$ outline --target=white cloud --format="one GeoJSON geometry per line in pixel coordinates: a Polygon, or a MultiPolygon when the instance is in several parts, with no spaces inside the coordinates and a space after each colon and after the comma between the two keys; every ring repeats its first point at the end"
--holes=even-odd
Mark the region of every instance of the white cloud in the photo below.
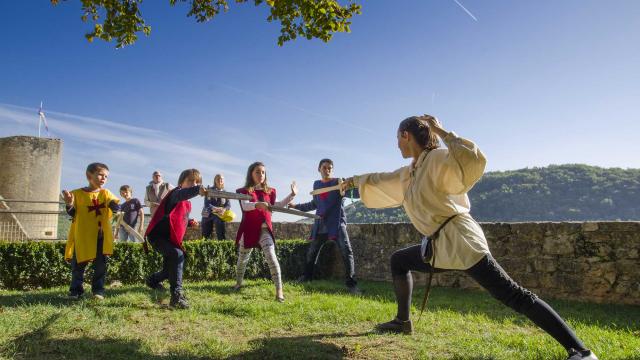
{"type": "MultiPolygon", "coordinates": [[[[63,139],[62,188],[67,189],[85,186],[84,168],[87,164],[97,161],[106,163],[111,169],[107,188],[118,194],[119,185],[128,184],[134,188],[134,196],[142,200],[144,196],[144,189],[156,169],[165,173],[165,180],[175,184],[182,169],[196,167],[202,172],[204,184],[210,184],[216,173],[224,172],[228,191],[232,191],[243,185],[247,166],[254,161],[240,158],[227,152],[211,150],[219,144],[198,144],[160,130],[128,125],[114,121],[54,111],[45,109],[52,136],[63,139]]],[[[266,141],[252,150],[244,149],[241,143],[230,147],[233,137],[225,136],[225,149],[240,150],[247,156],[257,155],[269,160],[267,165],[271,184],[277,188],[282,196],[287,193],[291,180],[297,180],[300,190],[299,201],[307,201],[315,170],[313,162],[309,162],[303,157],[284,149],[269,153],[266,141]]],[[[37,135],[37,109],[0,103],[0,136],[37,135]]],[[[199,218],[203,200],[194,197],[192,217],[199,218]]],[[[282,214],[274,214],[274,221],[297,221],[299,217],[282,214]]],[[[229,133],[238,133],[236,128],[221,129],[229,133]]],[[[239,206],[233,201],[233,210],[240,214],[239,206]]]]}

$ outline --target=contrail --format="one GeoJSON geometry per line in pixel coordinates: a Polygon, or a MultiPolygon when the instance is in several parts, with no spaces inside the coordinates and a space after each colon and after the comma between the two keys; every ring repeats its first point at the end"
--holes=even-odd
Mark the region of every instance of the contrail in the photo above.
{"type": "Polygon", "coordinates": [[[466,12],[473,20],[477,22],[478,21],[476,17],[467,9],[457,0],[453,0],[456,4],[466,12]]]}

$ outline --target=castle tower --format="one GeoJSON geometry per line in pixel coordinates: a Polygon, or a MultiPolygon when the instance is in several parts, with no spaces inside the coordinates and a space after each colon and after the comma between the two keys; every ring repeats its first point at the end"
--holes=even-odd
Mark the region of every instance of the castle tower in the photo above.
{"type": "Polygon", "coordinates": [[[62,140],[27,136],[0,137],[0,194],[4,199],[23,200],[31,202],[0,202],[0,210],[4,211],[9,207],[14,214],[0,213],[0,240],[53,239],[57,238],[58,214],[46,213],[59,211],[59,205],[51,202],[59,201],[61,174],[62,140]]]}

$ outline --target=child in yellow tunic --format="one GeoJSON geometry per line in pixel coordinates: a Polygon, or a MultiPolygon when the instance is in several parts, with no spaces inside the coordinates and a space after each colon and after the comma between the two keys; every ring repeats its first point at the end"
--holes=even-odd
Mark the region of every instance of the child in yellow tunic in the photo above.
{"type": "Polygon", "coordinates": [[[111,227],[111,219],[113,212],[118,210],[118,198],[107,189],[102,188],[108,179],[109,169],[104,163],[91,163],[85,171],[89,186],[71,191],[63,190],[63,195],[66,205],[67,212],[73,219],[69,232],[65,250],[65,260],[70,261],[72,269],[72,278],[69,293],[70,298],[78,299],[82,297],[84,291],[83,287],[84,273],[86,267],[89,262],[93,262],[94,275],[92,281],[92,293],[96,299],[104,299],[104,287],[107,269],[106,256],[113,255],[113,239],[111,227]]]}

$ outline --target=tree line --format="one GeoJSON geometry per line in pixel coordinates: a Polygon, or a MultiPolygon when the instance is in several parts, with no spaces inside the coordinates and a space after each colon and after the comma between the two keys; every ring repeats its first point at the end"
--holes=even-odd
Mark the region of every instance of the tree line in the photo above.
{"type": "MultiPolygon", "coordinates": [[[[478,221],[492,222],[547,221],[631,220],[640,220],[640,169],[603,168],[579,164],[566,164],[506,171],[487,172],[468,194],[472,204],[471,213],[478,221]]],[[[348,223],[398,222],[409,222],[403,208],[375,210],[365,208],[359,201],[346,207],[348,223]]]]}

